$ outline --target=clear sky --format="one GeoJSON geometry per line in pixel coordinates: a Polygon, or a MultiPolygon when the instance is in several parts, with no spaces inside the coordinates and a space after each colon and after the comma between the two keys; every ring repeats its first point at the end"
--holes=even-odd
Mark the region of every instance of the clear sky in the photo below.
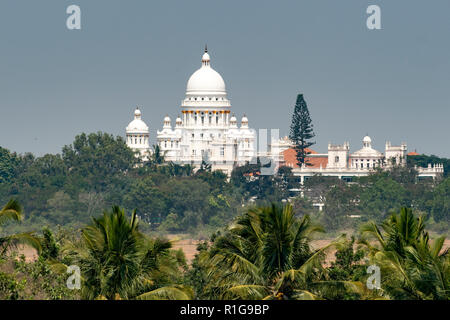
{"type": "Polygon", "coordinates": [[[337,143],[350,142],[351,152],[360,149],[364,134],[369,133],[377,150],[384,151],[384,142],[389,139],[393,144],[408,143],[408,150],[450,157],[450,1],[380,0],[314,0],[277,1],[191,0],[187,1],[109,0],[1,0],[0,5],[0,146],[22,153],[30,151],[38,155],[60,152],[63,145],[70,144],[78,133],[103,131],[122,136],[136,105],[142,106],[144,119],[151,129],[152,143],[156,138],[156,130],[161,129],[163,117],[168,114],[174,119],[179,113],[188,78],[200,66],[203,47],[207,42],[212,66],[224,77],[232,107],[238,119],[246,112],[252,128],[279,128],[282,135],[288,134],[291,117],[297,94],[304,93],[313,120],[317,144],[312,149],[325,153],[328,142],[337,143]],[[80,5],[82,14],[82,30],[67,30],[66,25],[66,8],[72,4],[80,5]],[[372,4],[380,5],[382,30],[368,30],[366,26],[366,8],[372,4]]]}

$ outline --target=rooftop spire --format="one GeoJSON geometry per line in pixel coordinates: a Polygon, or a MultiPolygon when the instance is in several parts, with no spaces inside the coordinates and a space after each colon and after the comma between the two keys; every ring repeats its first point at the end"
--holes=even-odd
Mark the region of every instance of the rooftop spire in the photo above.
{"type": "Polygon", "coordinates": [[[207,54],[208,49],[207,51],[207,46],[205,43],[205,49],[204,53],[202,57],[202,66],[209,66],[210,62],[210,57],[208,53],[207,54]]]}

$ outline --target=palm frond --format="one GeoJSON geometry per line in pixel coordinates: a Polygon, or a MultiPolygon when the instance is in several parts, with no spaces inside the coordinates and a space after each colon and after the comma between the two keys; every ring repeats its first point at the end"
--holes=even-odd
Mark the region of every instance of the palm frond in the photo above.
{"type": "Polygon", "coordinates": [[[142,294],[137,297],[138,300],[192,300],[194,296],[193,290],[187,287],[183,287],[164,287],[142,294]]]}
{"type": "Polygon", "coordinates": [[[11,199],[0,211],[0,226],[7,222],[8,221],[20,221],[22,217],[22,207],[18,201],[14,199],[11,199]]]}

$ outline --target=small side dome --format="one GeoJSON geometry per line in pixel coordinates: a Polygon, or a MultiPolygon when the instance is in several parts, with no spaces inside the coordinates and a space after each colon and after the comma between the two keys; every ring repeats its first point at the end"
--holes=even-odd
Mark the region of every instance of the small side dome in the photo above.
{"type": "Polygon", "coordinates": [[[248,128],[248,119],[245,114],[244,115],[241,120],[241,126],[244,128],[248,128]]]}
{"type": "Polygon", "coordinates": [[[237,119],[234,114],[233,114],[231,118],[230,119],[230,123],[236,123],[237,121],[237,119]]]}
{"type": "Polygon", "coordinates": [[[181,127],[182,125],[182,121],[181,117],[178,116],[176,119],[176,127],[181,127]]]}
{"type": "Polygon", "coordinates": [[[149,128],[146,124],[141,118],[142,113],[138,107],[134,112],[134,120],[130,122],[126,129],[127,134],[128,133],[148,133],[149,128]]]}
{"type": "Polygon", "coordinates": [[[371,148],[371,142],[372,142],[371,138],[367,135],[363,138],[363,147],[366,148],[371,148]]]}
{"type": "Polygon", "coordinates": [[[163,128],[171,128],[171,120],[169,116],[167,114],[164,118],[163,122],[164,122],[163,128]]]}
{"type": "Polygon", "coordinates": [[[137,107],[134,113],[134,114],[136,118],[140,118],[141,116],[141,112],[139,108],[137,107]]]}

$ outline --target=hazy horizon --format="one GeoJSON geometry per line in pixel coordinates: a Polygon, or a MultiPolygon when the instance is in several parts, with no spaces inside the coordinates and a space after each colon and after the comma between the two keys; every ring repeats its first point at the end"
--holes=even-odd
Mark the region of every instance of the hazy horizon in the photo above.
{"type": "Polygon", "coordinates": [[[208,44],[212,67],[224,77],[233,112],[239,119],[246,113],[251,128],[280,128],[280,137],[287,135],[297,94],[303,92],[313,121],[317,144],[311,148],[323,154],[329,142],[337,144],[349,141],[351,151],[361,149],[363,135],[370,134],[375,148],[383,152],[386,139],[396,145],[406,141],[409,151],[450,157],[448,122],[450,118],[450,18],[450,2],[443,0],[430,2],[401,0],[394,3],[384,0],[338,2],[329,0],[317,1],[261,1],[255,2],[194,0],[190,1],[123,1],[52,0],[36,2],[5,0],[0,5],[0,32],[4,45],[0,54],[0,112],[3,122],[0,128],[0,146],[19,153],[31,152],[37,155],[60,153],[63,146],[72,143],[77,134],[101,131],[124,137],[127,124],[132,120],[134,107],[141,106],[144,120],[150,128],[151,144],[155,143],[157,130],[161,130],[163,117],[167,114],[174,120],[181,110],[180,105],[189,76],[199,68],[204,45],[208,44]],[[381,7],[382,30],[368,30],[366,26],[366,7],[374,3],[381,7]],[[82,14],[82,30],[66,29],[66,8],[72,4],[80,5],[82,14]]]}

